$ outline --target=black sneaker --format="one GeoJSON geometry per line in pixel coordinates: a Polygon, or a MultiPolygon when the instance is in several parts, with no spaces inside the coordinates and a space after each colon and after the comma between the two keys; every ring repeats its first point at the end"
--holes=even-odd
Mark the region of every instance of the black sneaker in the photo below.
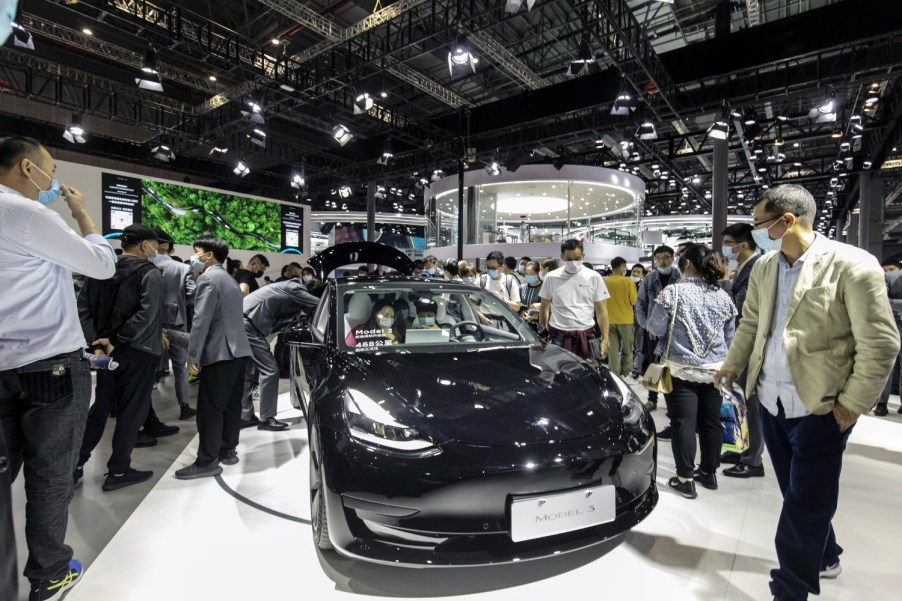
{"type": "Polygon", "coordinates": [[[718,490],[718,485],[716,475],[715,473],[704,473],[699,468],[694,471],[695,480],[704,487],[711,490],[718,490]]]}
{"type": "Polygon", "coordinates": [[[143,448],[155,446],[158,444],[156,438],[145,433],[139,430],[134,448],[143,448]]]}
{"type": "Polygon", "coordinates": [[[148,480],[153,476],[153,471],[140,471],[129,468],[129,470],[121,474],[108,473],[105,481],[102,486],[102,490],[108,492],[113,491],[148,480]]]}
{"type": "Polygon", "coordinates": [[[885,405],[879,405],[879,404],[874,407],[873,412],[874,416],[884,416],[888,415],[888,407],[885,405]]]}
{"type": "Polygon", "coordinates": [[[184,480],[195,479],[205,477],[212,477],[222,473],[222,469],[215,460],[214,462],[206,466],[199,466],[195,463],[192,464],[175,472],[175,478],[184,480]]]}
{"type": "Polygon", "coordinates": [[[723,475],[730,477],[739,478],[764,477],[765,474],[763,466],[751,466],[740,463],[722,471],[723,475]]]}
{"type": "Polygon", "coordinates": [[[661,431],[657,433],[657,438],[661,440],[671,440],[672,430],[669,425],[661,431]]]}
{"type": "Polygon", "coordinates": [[[246,419],[242,417],[240,424],[240,428],[242,429],[255,426],[259,426],[262,423],[256,415],[251,415],[251,417],[246,419]]]}
{"type": "Polygon", "coordinates": [[[738,464],[741,460],[742,454],[730,451],[726,451],[720,455],[720,463],[738,464]]]}
{"type": "Polygon", "coordinates": [[[78,560],[72,559],[69,563],[67,573],[56,580],[43,581],[31,585],[28,599],[31,601],[49,601],[55,599],[61,599],[65,592],[73,587],[77,582],[83,571],[82,565],[78,560]]]}
{"type": "Polygon", "coordinates": [[[73,473],[73,484],[77,484],[83,477],[83,466],[79,465],[75,469],[73,473]]]}
{"type": "Polygon", "coordinates": [[[239,461],[238,455],[236,450],[232,450],[230,451],[221,452],[219,460],[221,464],[226,465],[236,465],[239,461]]]}
{"type": "Polygon", "coordinates": [[[842,572],[842,567],[838,559],[834,564],[825,567],[819,571],[819,578],[824,579],[834,579],[838,577],[842,572]]]}
{"type": "Polygon", "coordinates": [[[164,437],[173,435],[179,432],[180,428],[177,426],[172,426],[161,423],[152,429],[144,428],[143,431],[147,434],[156,438],[164,437]]]}
{"type": "Polygon", "coordinates": [[[179,420],[184,420],[192,418],[196,416],[197,412],[196,410],[187,405],[182,406],[180,411],[179,420]]]}
{"type": "Polygon", "coordinates": [[[676,491],[684,497],[688,499],[693,499],[697,498],[697,494],[694,483],[693,481],[681,482],[679,478],[675,476],[669,479],[668,486],[676,491]]]}

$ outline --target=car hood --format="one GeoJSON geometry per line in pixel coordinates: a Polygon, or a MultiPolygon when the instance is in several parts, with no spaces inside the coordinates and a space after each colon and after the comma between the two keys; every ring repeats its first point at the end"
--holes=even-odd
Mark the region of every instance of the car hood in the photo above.
{"type": "Polygon", "coordinates": [[[607,391],[597,376],[580,360],[556,346],[536,346],[529,348],[509,348],[453,353],[392,353],[355,356],[363,363],[359,367],[372,388],[374,378],[396,399],[400,398],[415,416],[419,424],[410,424],[428,431],[436,427],[446,437],[464,444],[483,446],[503,446],[542,443],[587,437],[603,433],[622,420],[619,395],[606,399],[607,391]]]}

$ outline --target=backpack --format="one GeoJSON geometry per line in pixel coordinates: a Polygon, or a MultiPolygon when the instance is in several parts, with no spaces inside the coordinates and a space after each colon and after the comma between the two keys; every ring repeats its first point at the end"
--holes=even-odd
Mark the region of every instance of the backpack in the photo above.
{"type": "Polygon", "coordinates": [[[108,338],[119,331],[130,317],[137,311],[140,300],[140,285],[145,274],[156,267],[148,262],[122,269],[118,264],[116,274],[108,279],[102,280],[87,278],[81,294],[85,296],[90,314],[94,325],[97,338],[108,338]],[[126,295],[122,286],[126,283],[126,288],[135,290],[133,294],[126,295]],[[124,293],[120,299],[120,292],[124,293]]]}

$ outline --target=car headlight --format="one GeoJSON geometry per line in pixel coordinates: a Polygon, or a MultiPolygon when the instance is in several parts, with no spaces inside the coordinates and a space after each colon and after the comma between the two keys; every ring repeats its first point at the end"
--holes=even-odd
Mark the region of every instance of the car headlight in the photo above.
{"type": "Polygon", "coordinates": [[[647,415],[644,406],[626,382],[615,374],[610,373],[609,377],[615,384],[618,390],[621,400],[621,410],[624,424],[628,429],[639,430],[644,434],[648,434],[647,419],[647,415]]]}
{"type": "Polygon", "coordinates": [[[361,441],[402,451],[420,451],[436,446],[431,439],[414,428],[399,422],[377,402],[358,390],[348,390],[345,396],[344,405],[345,415],[350,434],[361,441]]]}

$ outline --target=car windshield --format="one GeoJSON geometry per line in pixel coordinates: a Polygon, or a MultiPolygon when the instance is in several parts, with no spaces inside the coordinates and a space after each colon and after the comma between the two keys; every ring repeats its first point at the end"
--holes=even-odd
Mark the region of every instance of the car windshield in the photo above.
{"type": "Polygon", "coordinates": [[[346,349],[357,351],[374,351],[433,352],[446,349],[456,351],[500,346],[505,347],[526,346],[541,343],[532,329],[499,298],[483,289],[463,284],[451,284],[426,280],[422,282],[411,281],[350,283],[339,286],[337,309],[340,315],[337,325],[339,339],[346,349]]]}

